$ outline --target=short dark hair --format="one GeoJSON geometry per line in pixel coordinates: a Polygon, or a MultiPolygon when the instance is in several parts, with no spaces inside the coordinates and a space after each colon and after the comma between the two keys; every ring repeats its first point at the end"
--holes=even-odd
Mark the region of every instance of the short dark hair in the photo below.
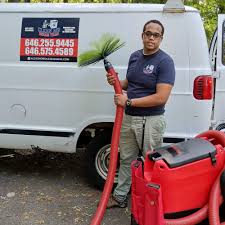
{"type": "Polygon", "coordinates": [[[164,27],[160,21],[156,20],[150,20],[146,22],[143,28],[143,32],[145,32],[146,26],[151,23],[155,23],[161,26],[162,30],[162,37],[164,34],[164,27]]]}

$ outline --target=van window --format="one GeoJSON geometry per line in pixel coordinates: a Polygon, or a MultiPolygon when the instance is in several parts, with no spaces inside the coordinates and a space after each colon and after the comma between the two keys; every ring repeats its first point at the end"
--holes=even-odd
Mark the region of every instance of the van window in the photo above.
{"type": "Polygon", "coordinates": [[[224,66],[225,64],[225,20],[223,23],[222,34],[223,35],[222,38],[223,36],[222,41],[222,62],[224,66]]]}

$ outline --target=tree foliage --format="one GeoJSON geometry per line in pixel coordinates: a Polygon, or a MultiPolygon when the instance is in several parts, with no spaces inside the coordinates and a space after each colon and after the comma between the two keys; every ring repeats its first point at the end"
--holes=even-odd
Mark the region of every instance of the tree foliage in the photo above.
{"type": "Polygon", "coordinates": [[[196,8],[200,11],[202,19],[203,19],[204,25],[208,39],[210,39],[212,36],[217,25],[217,22],[218,14],[223,13],[225,13],[225,1],[223,0],[205,0],[201,1],[195,0],[186,0],[184,4],[192,6],[196,8]]]}

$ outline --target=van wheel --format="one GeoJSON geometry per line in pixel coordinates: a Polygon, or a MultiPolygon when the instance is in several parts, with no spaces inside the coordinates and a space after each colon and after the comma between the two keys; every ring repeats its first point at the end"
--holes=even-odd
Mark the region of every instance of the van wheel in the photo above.
{"type": "MultiPolygon", "coordinates": [[[[87,148],[87,152],[89,160],[89,178],[93,184],[97,187],[101,189],[103,189],[105,182],[107,177],[109,164],[110,156],[110,148],[111,136],[111,132],[107,131],[103,131],[93,139],[90,143],[87,148]]],[[[118,156],[118,160],[116,173],[114,183],[115,185],[118,181],[118,174],[119,162],[119,158],[118,156]]]]}

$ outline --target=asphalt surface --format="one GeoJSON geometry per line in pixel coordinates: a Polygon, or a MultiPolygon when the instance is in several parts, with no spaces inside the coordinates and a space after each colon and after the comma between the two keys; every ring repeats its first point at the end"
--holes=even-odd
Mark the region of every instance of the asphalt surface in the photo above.
{"type": "MultiPolygon", "coordinates": [[[[87,164],[86,155],[83,150],[79,150],[77,154],[69,154],[44,152],[38,152],[28,155],[23,155],[15,153],[11,150],[0,150],[0,225],[38,225],[42,224],[47,225],[86,225],[90,224],[91,219],[100,198],[101,192],[91,185],[87,177],[87,164]]],[[[124,209],[111,209],[106,211],[102,225],[130,225],[130,212],[129,207],[124,209]]]]}

